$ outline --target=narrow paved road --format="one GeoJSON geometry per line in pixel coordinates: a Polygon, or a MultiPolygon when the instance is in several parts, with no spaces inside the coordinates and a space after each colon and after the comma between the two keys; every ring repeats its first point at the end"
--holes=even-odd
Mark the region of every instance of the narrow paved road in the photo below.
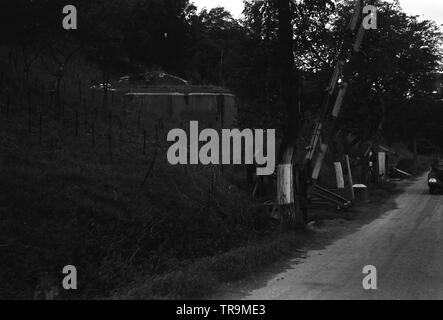
{"type": "Polygon", "coordinates": [[[249,292],[244,298],[251,299],[443,299],[443,195],[429,195],[425,175],[406,188],[395,200],[397,208],[386,212],[379,218],[350,235],[337,241],[323,250],[309,252],[307,259],[300,263],[292,265],[288,270],[276,275],[263,287],[249,292]],[[363,275],[362,270],[365,265],[372,265],[377,268],[378,280],[378,290],[365,291],[362,285],[363,275]]]}

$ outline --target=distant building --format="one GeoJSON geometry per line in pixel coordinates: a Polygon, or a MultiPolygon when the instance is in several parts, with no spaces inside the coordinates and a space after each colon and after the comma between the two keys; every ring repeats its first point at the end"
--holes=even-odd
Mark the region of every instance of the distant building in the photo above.
{"type": "Polygon", "coordinates": [[[136,108],[141,107],[143,112],[154,119],[170,120],[181,123],[193,120],[197,120],[206,127],[217,128],[229,128],[235,126],[237,114],[236,99],[234,95],[228,90],[223,88],[206,86],[194,86],[188,85],[187,81],[180,78],[162,73],[149,73],[144,76],[125,76],[120,79],[117,90],[125,95],[128,105],[134,105],[136,108]]]}

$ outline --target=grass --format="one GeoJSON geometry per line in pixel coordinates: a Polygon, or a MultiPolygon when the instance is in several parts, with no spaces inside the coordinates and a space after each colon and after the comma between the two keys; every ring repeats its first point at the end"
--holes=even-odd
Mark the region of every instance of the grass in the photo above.
{"type": "MultiPolygon", "coordinates": [[[[172,168],[159,161],[145,185],[141,188],[141,182],[151,159],[136,150],[126,150],[127,144],[115,148],[113,162],[106,157],[106,146],[89,147],[85,140],[83,146],[75,137],[64,137],[63,147],[46,144],[50,137],[46,137],[44,146],[33,144],[34,136],[26,133],[16,124],[21,120],[18,116],[1,121],[1,136],[10,142],[0,147],[1,153],[0,209],[2,222],[0,228],[0,241],[2,254],[1,283],[0,298],[31,298],[43,280],[50,288],[60,282],[60,273],[64,265],[73,264],[79,269],[80,290],[73,295],[77,298],[103,297],[141,275],[158,275],[176,268],[180,261],[208,256],[229,250],[256,237],[253,212],[248,209],[247,196],[220,177],[209,200],[212,169],[189,168],[187,175],[179,168],[172,168]]],[[[59,298],[67,298],[64,292],[60,292],[59,298]]]]}
{"type": "MultiPolygon", "coordinates": [[[[298,255],[303,256],[302,252],[307,248],[322,248],[328,243],[346,233],[352,231],[355,227],[348,229],[346,224],[335,224],[326,228],[323,232],[319,233],[307,229],[296,232],[272,233],[262,239],[254,241],[249,244],[218,255],[197,260],[184,265],[176,270],[157,277],[140,277],[126,288],[115,293],[113,297],[120,299],[203,299],[218,294],[220,289],[226,285],[249,277],[259,273],[276,263],[288,258],[293,258],[298,255]]],[[[357,204],[352,213],[354,225],[365,224],[376,218],[381,213],[380,204],[385,202],[390,196],[400,192],[393,183],[388,183],[377,189],[370,189],[370,204],[361,205],[357,204]]],[[[315,216],[315,222],[318,226],[323,225],[325,220],[338,219],[344,219],[349,220],[349,216],[345,214],[333,214],[329,211],[325,210],[310,213],[315,216]]]]}
{"type": "Polygon", "coordinates": [[[308,230],[298,234],[290,233],[277,235],[264,241],[256,242],[247,246],[238,248],[216,256],[202,259],[176,271],[168,273],[162,276],[153,278],[140,278],[127,289],[117,293],[115,297],[126,299],[201,299],[215,293],[222,284],[242,279],[260,271],[283,258],[287,257],[294,254],[296,248],[304,247],[310,239],[308,230]]]}
{"type": "MultiPolygon", "coordinates": [[[[236,181],[225,178],[230,174],[238,177],[243,169],[235,168],[221,176],[216,168],[188,167],[171,167],[166,162],[166,132],[173,124],[165,121],[165,127],[158,130],[158,142],[148,115],[143,116],[138,127],[138,113],[132,104],[125,104],[118,96],[104,111],[99,93],[92,97],[87,89],[86,108],[78,102],[75,83],[67,83],[63,110],[49,102],[48,96],[39,90],[31,90],[30,99],[23,92],[22,80],[10,66],[0,64],[3,82],[0,89],[0,253],[3,262],[0,266],[0,298],[45,298],[52,296],[58,298],[98,298],[107,296],[141,276],[159,276],[176,268],[187,259],[197,259],[222,253],[259,237],[263,230],[258,229],[248,194],[236,186],[236,181]],[[79,273],[79,291],[69,293],[58,290],[61,280],[61,271],[68,263],[76,266],[79,273]],[[143,130],[148,132],[145,155],[143,153],[143,130]],[[5,108],[7,95],[11,96],[9,110],[5,108]],[[108,135],[111,135],[112,158],[110,151],[108,135]],[[108,115],[112,114],[111,128],[108,115]],[[153,171],[145,177],[150,167],[153,171]]],[[[36,83],[50,83],[50,77],[40,71],[31,75],[37,78],[36,83]]],[[[79,72],[81,67],[71,71],[79,72]]],[[[66,79],[76,79],[67,75],[66,79]]]]}

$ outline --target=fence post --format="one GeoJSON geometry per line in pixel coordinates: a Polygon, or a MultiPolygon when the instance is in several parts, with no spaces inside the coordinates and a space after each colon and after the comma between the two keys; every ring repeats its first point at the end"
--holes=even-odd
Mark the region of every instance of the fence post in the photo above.
{"type": "Polygon", "coordinates": [[[345,155],[347,167],[349,181],[350,187],[350,192],[353,200],[355,200],[355,195],[353,185],[354,185],[353,181],[352,172],[350,164],[350,160],[349,155],[345,155]]]}
{"type": "Polygon", "coordinates": [[[79,99],[81,103],[82,100],[82,82],[80,78],[78,83],[79,93],[79,99]]]}
{"type": "Polygon", "coordinates": [[[139,106],[138,111],[137,126],[138,133],[140,130],[141,114],[141,110],[139,106]]]}
{"type": "Polygon", "coordinates": [[[146,138],[147,134],[145,129],[144,131],[143,134],[143,155],[147,154],[146,153],[146,138]]]}
{"type": "Polygon", "coordinates": [[[344,189],[345,185],[344,183],[343,170],[341,162],[335,162],[334,164],[336,176],[337,186],[338,189],[344,189]]]}
{"type": "Polygon", "coordinates": [[[111,164],[113,161],[112,145],[112,135],[110,132],[108,135],[109,148],[109,152],[111,164]]]}
{"type": "Polygon", "coordinates": [[[86,99],[83,99],[84,116],[85,117],[84,120],[84,124],[87,125],[88,123],[88,112],[86,103],[86,99]]]}
{"type": "Polygon", "coordinates": [[[292,164],[282,164],[278,166],[278,177],[277,182],[278,180],[277,193],[277,203],[280,205],[288,205],[294,203],[293,184],[293,171],[292,164]]]}
{"type": "Polygon", "coordinates": [[[378,152],[378,179],[378,183],[383,184],[386,179],[386,153],[384,152],[378,152]]]}
{"type": "Polygon", "coordinates": [[[8,90],[7,95],[6,111],[6,115],[7,119],[9,117],[10,103],[10,93],[8,90]]]}

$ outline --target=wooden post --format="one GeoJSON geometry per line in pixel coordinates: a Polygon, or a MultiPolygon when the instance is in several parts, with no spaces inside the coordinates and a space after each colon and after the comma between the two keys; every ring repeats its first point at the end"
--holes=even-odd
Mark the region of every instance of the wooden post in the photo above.
{"type": "Polygon", "coordinates": [[[86,99],[83,99],[84,116],[84,124],[87,125],[88,123],[88,112],[86,103],[86,99]]]}
{"type": "Polygon", "coordinates": [[[138,131],[140,130],[141,114],[141,110],[139,106],[138,110],[137,123],[137,129],[138,131]]]}
{"type": "Polygon", "coordinates": [[[319,177],[320,172],[325,158],[328,148],[328,146],[324,144],[322,144],[320,148],[320,151],[317,157],[317,159],[312,175],[312,179],[315,181],[317,181],[319,177]]]}
{"type": "Polygon", "coordinates": [[[28,103],[28,130],[30,134],[32,130],[32,117],[31,113],[32,113],[30,100],[28,103]]]}
{"type": "Polygon", "coordinates": [[[341,71],[345,63],[344,61],[338,61],[336,65],[331,79],[329,84],[328,89],[329,94],[332,94],[334,91],[339,79],[341,71]]]}
{"type": "Polygon", "coordinates": [[[310,149],[307,153],[306,158],[308,160],[312,160],[317,148],[317,146],[322,129],[322,123],[317,123],[314,130],[314,133],[311,139],[310,145],[310,149]]]}
{"type": "Polygon", "coordinates": [[[378,152],[378,180],[381,184],[382,183],[385,181],[386,175],[386,153],[384,152],[378,152]]]}
{"type": "Polygon", "coordinates": [[[277,191],[277,203],[280,205],[289,205],[294,203],[293,184],[293,169],[292,164],[280,164],[278,167],[278,177],[277,182],[278,180],[277,191]]]}
{"type": "Polygon", "coordinates": [[[81,103],[82,99],[82,82],[80,78],[78,82],[79,96],[79,100],[81,103]]]}
{"type": "Polygon", "coordinates": [[[112,130],[112,104],[109,108],[108,116],[109,118],[109,130],[113,131],[112,130]]]}
{"type": "Polygon", "coordinates": [[[145,129],[143,132],[143,155],[147,154],[146,153],[146,138],[147,134],[145,129]]]}
{"type": "Polygon", "coordinates": [[[345,187],[344,181],[343,170],[341,162],[335,162],[334,164],[336,176],[337,186],[338,189],[344,189],[345,187]]]}
{"type": "Polygon", "coordinates": [[[6,111],[6,118],[10,117],[9,116],[10,104],[10,93],[8,90],[7,95],[6,111]]]}
{"type": "Polygon", "coordinates": [[[332,116],[337,119],[340,113],[342,104],[347,91],[348,85],[347,83],[344,83],[340,89],[332,112],[332,116]]]}
{"type": "Polygon", "coordinates": [[[355,195],[353,185],[354,185],[353,181],[352,172],[350,164],[350,160],[349,155],[345,155],[347,167],[349,183],[350,187],[350,192],[353,200],[355,200],[355,195]]]}
{"type": "Polygon", "coordinates": [[[112,135],[110,132],[108,135],[109,151],[110,159],[111,163],[113,160],[112,145],[112,135]]]}
{"type": "Polygon", "coordinates": [[[356,40],[353,46],[354,52],[358,53],[359,51],[360,53],[362,43],[364,39],[366,29],[365,31],[363,24],[362,24],[357,34],[356,40]]]}

